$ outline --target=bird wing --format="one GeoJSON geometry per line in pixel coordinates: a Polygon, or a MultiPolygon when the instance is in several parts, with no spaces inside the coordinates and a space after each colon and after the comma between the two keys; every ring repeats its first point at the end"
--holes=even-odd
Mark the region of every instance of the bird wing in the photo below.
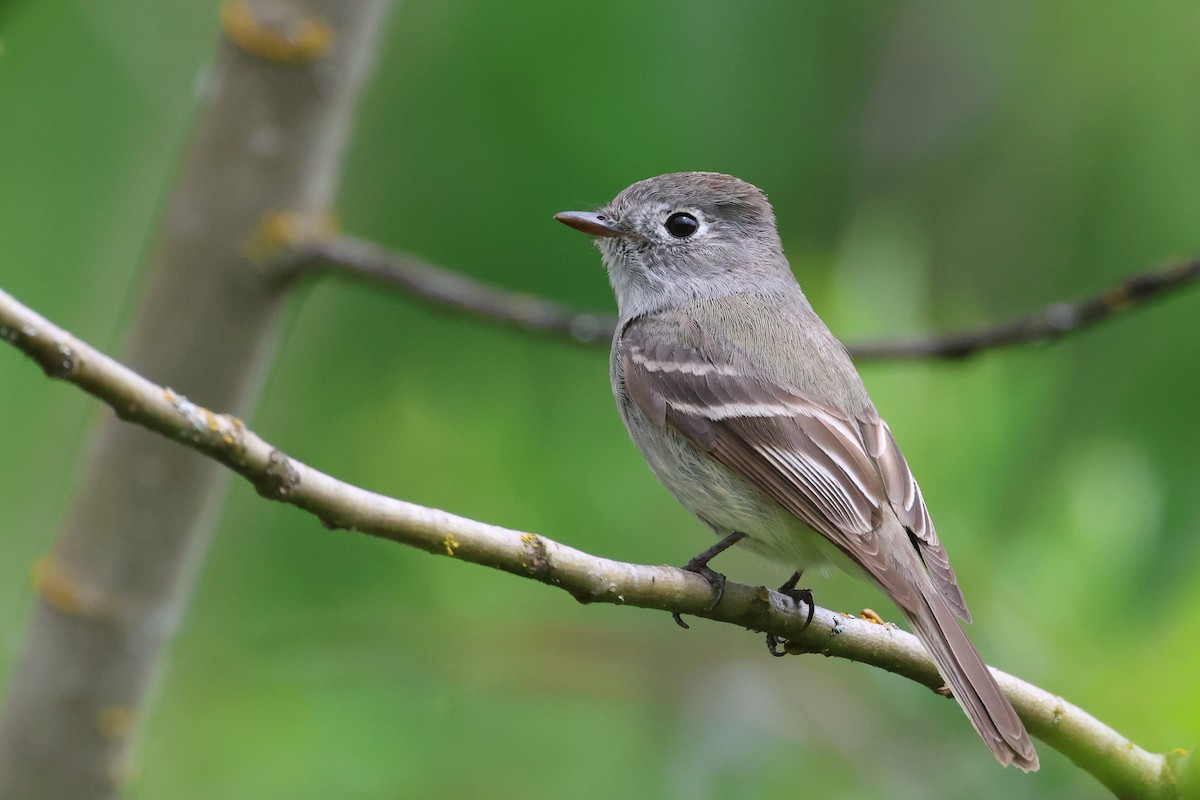
{"type": "Polygon", "coordinates": [[[623,379],[634,403],[654,424],[671,427],[778,502],[814,530],[827,538],[883,586],[902,605],[911,608],[921,602],[920,590],[905,573],[906,564],[896,563],[882,537],[883,508],[890,507],[906,531],[937,589],[959,618],[970,619],[954,574],[932,524],[919,489],[886,424],[872,411],[869,419],[852,418],[789,387],[749,376],[735,365],[731,348],[706,341],[703,347],[686,344],[673,337],[648,336],[636,320],[623,331],[621,358],[623,379]]]}
{"type": "Polygon", "coordinates": [[[868,454],[876,461],[889,503],[914,544],[936,587],[959,618],[966,622],[971,622],[971,616],[957,582],[957,578],[936,532],[921,491],[887,424],[877,415],[860,424],[868,454]]]}

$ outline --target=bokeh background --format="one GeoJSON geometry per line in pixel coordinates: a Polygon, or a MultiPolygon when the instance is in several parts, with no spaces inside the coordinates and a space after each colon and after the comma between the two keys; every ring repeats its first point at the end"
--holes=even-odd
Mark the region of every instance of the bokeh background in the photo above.
{"type": "MultiPolygon", "coordinates": [[[[730,171],[769,191],[791,261],[818,311],[847,342],[994,322],[1111,285],[1127,274],[1200,252],[1200,12],[1194,3],[806,2],[647,4],[406,0],[393,12],[377,72],[362,104],[338,208],[345,229],[496,283],[604,311],[614,306],[594,249],[550,215],[603,202],[633,180],[672,170],[730,171]]],[[[577,604],[567,595],[528,581],[324,527],[235,483],[183,627],[162,669],[126,796],[137,798],[652,797],[1097,797],[1103,789],[1045,746],[1037,776],[997,768],[955,706],[886,673],[817,657],[769,659],[758,635],[701,621],[684,633],[664,613],[577,604]]],[[[978,620],[969,632],[989,661],[1072,700],[1151,751],[1200,745],[1200,456],[1200,291],[1193,291],[1056,345],[987,354],[961,364],[869,363],[861,371],[915,469],[978,620]]],[[[298,295],[255,429],[291,454],[352,483],[502,525],[537,531],[596,554],[643,563],[681,563],[709,543],[708,534],[657,485],[623,432],[609,396],[606,352],[431,311],[361,287],[325,281],[298,295]]],[[[217,40],[216,3],[191,0],[10,0],[0,7],[0,286],[91,343],[116,352],[137,301],[147,254],[196,111],[197,87],[217,40]]],[[[80,471],[98,404],[42,374],[14,351],[0,354],[0,682],[10,673],[32,605],[29,566],[49,548],[80,471]]],[[[896,615],[871,586],[842,577],[811,582],[822,605],[896,615]]],[[[777,585],[789,570],[737,553],[720,564],[736,580],[777,585]]]]}

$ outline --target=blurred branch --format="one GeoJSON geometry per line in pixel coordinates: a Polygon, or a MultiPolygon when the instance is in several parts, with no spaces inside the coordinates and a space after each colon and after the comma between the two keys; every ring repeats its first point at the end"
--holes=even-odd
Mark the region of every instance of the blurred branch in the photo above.
{"type": "MultiPolygon", "coordinates": [[[[204,100],[159,234],[123,360],[137,369],[231,409],[253,409],[277,343],[279,313],[287,293],[259,268],[246,243],[261,218],[280,208],[313,214],[332,205],[359,90],[368,75],[387,0],[226,0],[220,4],[221,42],[203,85],[204,100]]],[[[0,716],[0,799],[61,798],[92,800],[116,795],[127,776],[129,749],[160,652],[175,630],[213,530],[229,475],[215,465],[142,430],[105,418],[89,450],[91,454],[51,553],[40,561],[35,574],[40,591],[0,716]]],[[[62,347],[54,369],[70,373],[87,354],[62,347]]]]}
{"type": "MultiPolygon", "coordinates": [[[[564,335],[584,344],[609,344],[616,320],[612,315],[582,312],[543,297],[506,290],[431,264],[411,254],[385,249],[373,243],[344,235],[302,242],[286,261],[293,270],[306,273],[323,272],[370,283],[403,295],[416,297],[450,310],[477,315],[521,329],[564,335]]],[[[856,361],[880,360],[963,359],[984,351],[1030,343],[1052,341],[1080,331],[1200,281],[1200,260],[1194,260],[1132,276],[1112,289],[1079,301],[1058,302],[1009,323],[906,341],[886,341],[853,345],[848,348],[856,361]]]]}
{"type": "Polygon", "coordinates": [[[580,343],[609,345],[616,322],[614,315],[578,311],[558,302],[534,295],[506,290],[451,270],[433,265],[405,252],[388,250],[374,243],[348,236],[339,236],[325,240],[317,239],[304,244],[297,250],[292,263],[305,273],[324,273],[362,281],[405,296],[412,296],[450,310],[476,315],[521,329],[567,336],[580,343]]]}
{"type": "MultiPolygon", "coordinates": [[[[31,357],[51,377],[67,380],[110,406],[120,418],[152,430],[220,462],[248,480],[262,496],[294,505],[316,515],[326,527],[360,532],[539,581],[563,589],[583,603],[600,602],[662,610],[706,618],[784,637],[792,653],[816,653],[848,659],[884,669],[936,690],[943,682],[916,637],[890,626],[817,607],[811,626],[803,627],[806,614],[789,599],[767,589],[729,582],[721,602],[710,610],[711,588],[702,577],[674,567],[635,565],[593,556],[538,535],[502,528],[372,493],[339,481],[289,457],[248,430],[239,419],[202,408],[172,390],[157,385],[73,337],[0,291],[0,337],[31,357]]],[[[1061,752],[1122,798],[1180,798],[1181,765],[1191,759],[1148,753],[1066,700],[997,670],[996,677],[1031,733],[1061,752]]],[[[66,575],[38,583],[41,595],[67,596],[81,591],[66,575]]]]}
{"type": "Polygon", "coordinates": [[[1036,342],[1049,342],[1080,331],[1200,281],[1200,260],[1191,260],[1164,269],[1148,271],[1127,278],[1114,288],[1079,301],[1058,302],[1009,323],[967,331],[938,335],[918,340],[861,344],[850,348],[855,360],[874,360],[961,359],[989,350],[1036,342]]]}

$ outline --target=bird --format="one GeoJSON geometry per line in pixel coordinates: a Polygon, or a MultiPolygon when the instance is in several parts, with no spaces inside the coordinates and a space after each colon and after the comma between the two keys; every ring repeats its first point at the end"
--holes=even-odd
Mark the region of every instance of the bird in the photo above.
{"type": "Polygon", "coordinates": [[[784,590],[811,603],[811,594],[794,588],[803,569],[836,567],[871,580],[895,603],[931,656],[949,690],[998,762],[1030,772],[1040,763],[1026,728],[960,625],[972,618],[920,489],[892,433],[876,409],[848,353],[813,309],[785,257],[771,204],[762,189],[733,176],[713,172],[679,172],[635,182],[597,211],[563,211],[554,218],[595,238],[620,312],[610,354],[611,383],[621,418],[654,474],[676,499],[721,538],[689,563],[686,568],[708,578],[718,603],[725,578],[707,565],[710,558],[736,544],[796,570],[784,590]]]}

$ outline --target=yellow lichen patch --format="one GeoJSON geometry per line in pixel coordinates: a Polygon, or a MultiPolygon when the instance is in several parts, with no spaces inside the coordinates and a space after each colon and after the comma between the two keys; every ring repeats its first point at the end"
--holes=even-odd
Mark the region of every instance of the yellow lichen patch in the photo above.
{"type": "MultiPolygon", "coordinates": [[[[528,545],[532,545],[535,543],[536,539],[535,535],[528,533],[522,533],[520,537],[522,542],[528,545]]],[[[527,569],[529,565],[527,561],[521,560],[520,565],[523,569],[527,569]]]]}
{"type": "Polygon", "coordinates": [[[860,614],[861,618],[867,621],[875,624],[884,625],[885,621],[876,612],[869,608],[863,608],[860,614]]]}
{"type": "Polygon", "coordinates": [[[169,388],[163,388],[163,396],[165,400],[169,403],[174,404],[177,398],[174,392],[169,388]]]}
{"type": "Polygon", "coordinates": [[[1104,301],[1106,307],[1112,312],[1117,312],[1125,310],[1134,304],[1134,300],[1127,287],[1121,287],[1107,294],[1104,301]]]}
{"type": "Polygon", "coordinates": [[[769,603],[770,599],[770,591],[764,586],[758,586],[756,589],[756,599],[760,602],[765,603],[769,603]]]}
{"type": "Polygon", "coordinates": [[[451,534],[448,534],[444,537],[443,542],[447,555],[454,558],[456,551],[460,544],[451,534]]]}
{"type": "Polygon", "coordinates": [[[44,556],[35,562],[31,571],[31,577],[34,588],[47,604],[56,610],[65,614],[78,615],[84,610],[84,604],[77,586],[57,569],[56,562],[52,556],[44,556]]]}
{"type": "Polygon", "coordinates": [[[243,249],[244,255],[255,264],[264,264],[288,251],[312,242],[327,240],[335,236],[340,228],[340,222],[336,214],[328,211],[307,213],[281,211],[270,213],[264,216],[252,236],[243,249]]]}
{"type": "Polygon", "coordinates": [[[136,717],[134,709],[127,705],[111,705],[101,708],[98,713],[97,721],[100,732],[107,740],[115,740],[127,738],[133,729],[136,717]]]}
{"type": "Polygon", "coordinates": [[[204,412],[208,429],[213,433],[218,433],[220,428],[218,419],[212,411],[205,409],[204,412]]]}
{"type": "Polygon", "coordinates": [[[225,415],[225,419],[230,423],[231,429],[222,435],[223,440],[227,445],[231,445],[235,444],[240,433],[245,430],[245,424],[241,419],[231,415],[225,415]]]}
{"type": "Polygon", "coordinates": [[[311,16],[301,16],[286,7],[282,13],[257,17],[246,0],[225,0],[220,7],[220,17],[223,29],[229,40],[246,52],[274,62],[296,64],[315,60],[327,54],[334,38],[333,30],[321,19],[311,16]]]}

